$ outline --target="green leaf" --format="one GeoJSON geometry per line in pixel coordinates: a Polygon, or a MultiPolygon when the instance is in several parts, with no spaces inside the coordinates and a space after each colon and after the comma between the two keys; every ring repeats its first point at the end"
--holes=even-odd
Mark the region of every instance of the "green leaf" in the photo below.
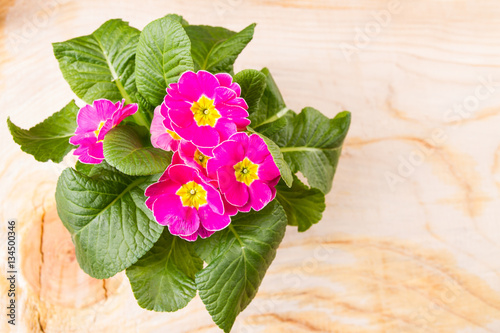
{"type": "Polygon", "coordinates": [[[234,81],[240,85],[241,89],[241,97],[245,99],[245,100],[248,105],[248,110],[249,114],[254,113],[258,106],[263,93],[266,86],[266,76],[262,72],[255,70],[251,69],[247,69],[237,73],[234,77],[234,81]]]}
{"type": "Polygon", "coordinates": [[[164,228],[162,235],[150,251],[126,270],[135,297],[142,308],[155,311],[165,311],[172,312],[185,307],[196,294],[195,274],[203,268],[203,261],[198,257],[194,251],[194,243],[188,242],[180,238],[169,233],[168,228],[164,228]]]}
{"type": "Polygon", "coordinates": [[[60,219],[71,234],[75,246],[76,256],[81,268],[92,277],[100,279],[108,278],[132,265],[147,252],[151,249],[160,236],[163,229],[154,219],[151,212],[146,206],[144,192],[146,187],[155,181],[158,177],[148,177],[134,178],[117,172],[112,176],[101,177],[97,175],[91,177],[69,168],[64,170],[59,178],[56,190],[56,197],[57,209],[60,219]]]}
{"type": "Polygon", "coordinates": [[[189,25],[189,24],[181,15],[175,14],[169,14],[165,16],[178,22],[184,27],[189,25]]]}
{"type": "Polygon", "coordinates": [[[69,138],[73,136],[77,126],[76,119],[79,109],[73,100],[72,101],[62,109],[40,123],[28,130],[22,129],[17,126],[8,119],[7,121],[10,132],[15,142],[21,146],[21,150],[34,156],[37,161],[44,162],[51,160],[57,163],[61,162],[65,155],[76,147],[69,143],[69,138]]]}
{"type": "Polygon", "coordinates": [[[258,108],[252,111],[249,116],[252,123],[252,127],[257,131],[261,132],[261,126],[272,123],[279,119],[290,111],[286,106],[282,96],[272,76],[267,68],[263,68],[261,72],[266,76],[266,85],[263,93],[260,99],[258,108]]]}
{"type": "Polygon", "coordinates": [[[161,149],[152,147],[150,141],[148,132],[142,127],[125,125],[116,127],[106,134],[103,144],[104,154],[106,160],[109,164],[125,174],[135,176],[151,175],[164,172],[171,160],[172,154],[161,149]]]}
{"type": "Polygon", "coordinates": [[[333,179],[341,152],[343,142],[347,134],[350,124],[351,116],[349,112],[345,111],[340,113],[333,119],[328,118],[315,109],[307,107],[297,116],[288,114],[285,118],[288,124],[279,132],[270,137],[280,148],[285,160],[289,165],[293,173],[302,172],[307,179],[310,186],[318,189],[327,194],[331,189],[333,179]]]}
{"type": "Polygon", "coordinates": [[[77,161],[75,166],[75,170],[91,178],[96,177],[100,179],[105,179],[112,180],[116,179],[116,175],[120,173],[115,168],[111,166],[104,160],[98,164],[87,164],[77,161]]]}
{"type": "Polygon", "coordinates": [[[76,95],[89,104],[95,100],[103,98],[113,101],[125,99],[127,103],[132,103],[137,90],[134,75],[136,46],[139,38],[140,31],[130,26],[125,22],[119,19],[114,19],[106,22],[90,35],[76,38],[63,42],[53,44],[54,53],[59,63],[60,68],[64,77],[76,95]]]}
{"type": "Polygon", "coordinates": [[[298,226],[298,231],[301,232],[305,231],[321,220],[323,211],[325,210],[325,195],[319,190],[314,188],[310,188],[305,185],[295,176],[294,177],[292,188],[287,187],[281,180],[277,187],[277,195],[276,197],[285,210],[288,221],[288,225],[298,226]]]}
{"type": "Polygon", "coordinates": [[[142,114],[150,125],[154,117],[154,113],[155,107],[148,102],[146,98],[145,98],[139,93],[136,94],[136,98],[138,105],[138,112],[142,114]]]}
{"type": "Polygon", "coordinates": [[[166,89],[169,84],[176,82],[181,74],[186,71],[194,69],[191,54],[191,43],[177,16],[166,16],[150,23],[145,27],[140,36],[137,48],[136,65],[136,73],[137,89],[141,94],[151,105],[156,106],[161,104],[166,94],[166,89]]]}
{"type": "Polygon", "coordinates": [[[288,111],[288,113],[274,121],[270,123],[263,124],[257,128],[260,134],[261,134],[269,137],[275,135],[287,126],[287,121],[286,117],[289,115],[293,116],[295,112],[291,111],[288,111]]]}
{"type": "Polygon", "coordinates": [[[230,226],[206,239],[195,242],[196,250],[209,265],[196,274],[196,283],[201,298],[215,323],[226,332],[230,331],[238,314],[245,309],[255,296],[267,270],[276,255],[276,251],[284,235],[287,223],[284,210],[275,199],[263,209],[257,212],[253,211],[245,214],[241,213],[232,218],[230,226]]]}
{"type": "Polygon", "coordinates": [[[252,40],[255,26],[255,24],[251,24],[240,32],[236,33],[221,27],[215,27],[199,25],[194,25],[186,26],[185,29],[191,41],[192,46],[191,51],[194,62],[195,70],[205,70],[214,73],[219,73],[223,72],[228,73],[233,73],[233,65],[237,57],[250,41],[252,40]]]}

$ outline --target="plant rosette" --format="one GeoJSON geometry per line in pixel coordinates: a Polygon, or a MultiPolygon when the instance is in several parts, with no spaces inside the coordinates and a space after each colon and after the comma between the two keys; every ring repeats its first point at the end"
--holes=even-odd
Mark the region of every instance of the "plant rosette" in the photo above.
{"type": "Polygon", "coordinates": [[[325,209],[325,195],[330,191],[344,140],[350,126],[350,113],[345,111],[330,119],[309,106],[298,113],[288,109],[279,90],[268,69],[257,70],[247,69],[234,74],[233,65],[238,55],[252,39],[255,23],[237,33],[221,27],[190,25],[179,15],[168,15],[148,24],[141,32],[120,19],[109,20],[89,35],[53,44],[54,52],[64,77],[78,98],[88,104],[80,108],[72,101],[44,121],[28,130],[19,128],[8,119],[8,125],[15,142],[38,161],[59,163],[71,150],[78,159],[75,167],[65,169],[59,177],[56,192],[57,209],[61,221],[71,234],[80,267],[93,278],[105,279],[125,270],[139,306],[152,311],[176,311],[186,306],[197,292],[216,324],[226,332],[230,331],[238,314],[246,308],[255,296],[284,236],[287,224],[302,232],[319,222],[325,209]],[[300,172],[307,181],[303,182],[296,176],[300,172]]]}

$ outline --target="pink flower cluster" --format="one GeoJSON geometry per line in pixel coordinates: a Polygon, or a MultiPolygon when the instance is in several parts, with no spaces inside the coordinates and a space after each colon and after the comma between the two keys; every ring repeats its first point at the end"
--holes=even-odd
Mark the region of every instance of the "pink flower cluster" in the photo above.
{"type": "MultiPolygon", "coordinates": [[[[183,73],[177,83],[169,84],[164,102],[155,109],[151,127],[151,141],[154,147],[174,152],[172,163],[157,182],[146,188],[146,204],[159,224],[168,226],[170,232],[190,241],[207,237],[229,225],[232,216],[241,211],[260,210],[273,200],[276,194],[275,186],[279,180],[280,173],[263,139],[256,134],[248,135],[244,131],[249,124],[247,103],[241,96],[241,89],[228,73],[214,74],[204,71],[183,73]]],[[[137,104],[124,105],[124,101],[116,103],[101,98],[82,108],[78,113],[76,134],[70,138],[70,143],[79,146],[74,152],[82,163],[97,164],[104,160],[103,143],[105,135],[127,117],[137,112],[137,104]]]]}
{"type": "Polygon", "coordinates": [[[232,81],[230,74],[214,74],[204,71],[193,72],[189,71],[183,74],[177,83],[169,84],[164,102],[156,108],[151,126],[151,140],[154,147],[174,152],[172,162],[157,183],[150,185],[146,190],[147,199],[146,204],[152,211],[158,223],[167,226],[171,233],[189,241],[207,237],[229,225],[231,216],[235,215],[238,211],[247,212],[251,209],[260,210],[275,198],[276,193],[275,186],[279,180],[280,173],[263,139],[256,134],[248,135],[244,131],[250,123],[248,119],[247,104],[240,96],[241,92],[240,86],[232,81]]]}

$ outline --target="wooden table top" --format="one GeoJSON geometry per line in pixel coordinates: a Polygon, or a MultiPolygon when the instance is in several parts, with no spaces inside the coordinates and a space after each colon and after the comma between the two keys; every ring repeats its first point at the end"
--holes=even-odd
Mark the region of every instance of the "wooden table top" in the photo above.
{"type": "MultiPolygon", "coordinates": [[[[297,110],[311,105],[330,117],[343,110],[351,110],[353,120],[322,221],[303,234],[290,227],[253,303],[238,317],[233,332],[500,332],[500,4],[493,0],[469,1],[463,0],[437,1],[369,0],[347,1],[266,0],[164,1],[50,0],[44,1],[4,0],[0,1],[0,201],[0,235],[5,235],[7,218],[18,219],[20,267],[18,332],[219,332],[197,296],[186,308],[175,313],[156,313],[143,310],[136,303],[124,273],[107,280],[94,280],[79,269],[70,237],[58,219],[53,198],[58,174],[73,161],[70,156],[61,165],[38,163],[13,143],[6,125],[7,116],[26,129],[63,107],[74,96],[59,70],[50,44],[90,33],[109,18],[122,18],[140,29],[153,19],[168,13],[180,13],[192,24],[220,25],[238,31],[254,21],[258,24],[253,40],[236,62],[235,69],[269,67],[291,109],[297,110]]],[[[0,272],[0,307],[6,306],[8,285],[3,268],[0,272]]],[[[11,329],[2,315],[0,332],[11,329]]],[[[0,249],[5,249],[6,236],[0,237],[0,249]]],[[[4,267],[6,255],[0,253],[0,267],[4,267]]]]}

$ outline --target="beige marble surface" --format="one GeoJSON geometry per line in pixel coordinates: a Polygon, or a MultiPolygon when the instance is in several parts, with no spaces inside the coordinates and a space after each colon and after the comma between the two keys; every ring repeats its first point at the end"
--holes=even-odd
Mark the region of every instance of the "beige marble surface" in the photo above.
{"type": "MultiPolygon", "coordinates": [[[[21,266],[20,270],[18,332],[219,332],[198,297],[178,313],[153,313],[138,308],[124,274],[106,281],[90,279],[77,266],[70,237],[56,216],[53,196],[58,175],[71,159],[60,165],[38,163],[19,149],[10,138],[5,121],[9,115],[16,124],[29,128],[66,104],[74,96],[59,71],[50,43],[90,33],[108,18],[122,18],[139,28],[165,13],[178,13],[194,24],[220,25],[237,30],[257,21],[255,38],[236,62],[236,69],[270,67],[289,106],[297,111],[308,104],[331,116],[344,109],[352,111],[353,121],[322,222],[303,235],[290,227],[254,302],[238,317],[233,332],[500,332],[500,5],[498,1],[362,0],[355,1],[257,0],[174,1],[39,0],[1,0],[0,5],[0,219],[0,268],[5,264],[6,219],[18,218],[21,266]]],[[[4,269],[0,269],[0,307],[4,309],[8,287],[4,269]]],[[[1,332],[11,329],[2,314],[0,322],[1,332]]]]}

